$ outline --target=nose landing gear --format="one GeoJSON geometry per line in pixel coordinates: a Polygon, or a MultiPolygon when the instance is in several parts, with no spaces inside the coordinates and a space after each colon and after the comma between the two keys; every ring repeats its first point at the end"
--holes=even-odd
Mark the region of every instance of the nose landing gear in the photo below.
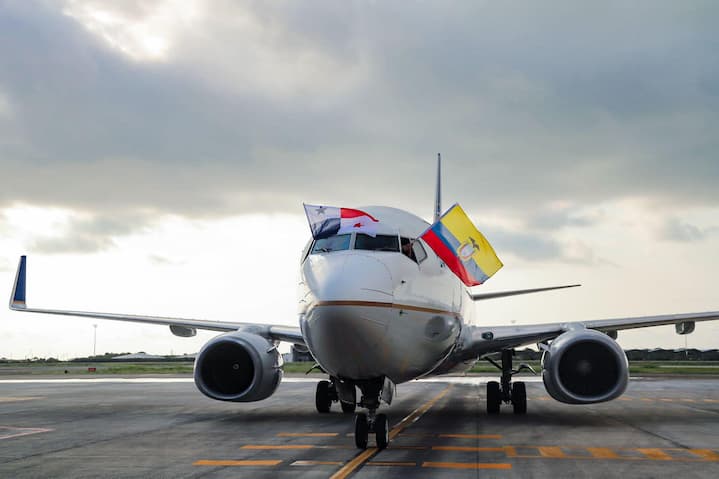
{"type": "Polygon", "coordinates": [[[389,404],[393,395],[393,386],[384,378],[377,378],[377,379],[362,381],[357,384],[362,393],[362,397],[359,406],[368,410],[368,414],[362,413],[358,413],[355,417],[355,445],[360,449],[367,449],[368,437],[370,433],[375,433],[376,447],[381,450],[386,448],[389,443],[389,428],[388,419],[385,414],[375,414],[380,405],[380,398],[389,404]]]}
{"type": "Polygon", "coordinates": [[[358,449],[367,449],[369,433],[373,432],[375,434],[377,449],[385,449],[389,442],[389,429],[387,416],[384,414],[375,414],[374,411],[370,411],[369,414],[359,413],[355,416],[355,444],[358,449]]]}
{"type": "Polygon", "coordinates": [[[490,358],[485,358],[491,363],[501,371],[502,371],[501,382],[491,381],[487,383],[487,414],[499,414],[502,401],[508,404],[512,403],[514,414],[526,414],[527,408],[526,387],[524,382],[511,382],[512,376],[524,370],[528,370],[536,374],[530,365],[522,364],[515,371],[512,367],[512,357],[515,351],[510,349],[506,349],[501,351],[501,365],[490,358]]]}

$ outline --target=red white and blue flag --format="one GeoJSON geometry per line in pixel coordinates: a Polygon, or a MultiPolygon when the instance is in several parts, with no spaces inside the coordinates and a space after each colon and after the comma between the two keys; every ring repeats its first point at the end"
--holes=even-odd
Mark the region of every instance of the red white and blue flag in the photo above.
{"type": "Polygon", "coordinates": [[[360,232],[374,237],[376,234],[377,225],[379,221],[369,214],[363,211],[355,209],[305,204],[304,207],[312,233],[314,239],[319,239],[324,238],[338,234],[344,234],[354,232],[360,232]]]}

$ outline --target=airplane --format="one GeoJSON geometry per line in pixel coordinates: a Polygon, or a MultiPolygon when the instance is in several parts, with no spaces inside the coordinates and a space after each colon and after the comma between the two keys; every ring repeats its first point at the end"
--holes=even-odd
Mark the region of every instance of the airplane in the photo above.
{"type": "MultiPolygon", "coordinates": [[[[317,382],[314,405],[319,413],[328,413],[333,403],[339,402],[343,413],[354,414],[357,407],[367,411],[354,415],[355,445],[360,449],[367,448],[370,433],[374,433],[377,449],[385,449],[390,441],[387,415],[377,412],[381,403],[391,404],[397,385],[420,378],[467,371],[483,357],[501,370],[500,380],[486,383],[486,413],[499,414],[501,404],[509,404],[518,416],[527,413],[526,384],[511,379],[527,366],[513,367],[514,349],[536,343],[542,352],[542,380],[550,397],[567,404],[589,404],[613,400],[623,394],[629,381],[628,359],[616,340],[618,330],[674,324],[678,334],[693,333],[697,321],[719,320],[719,311],[542,324],[493,326],[483,325],[476,316],[473,302],[580,286],[572,285],[483,293],[472,290],[458,278],[420,236],[432,225],[408,211],[382,206],[367,206],[357,208],[378,220],[373,236],[356,232],[347,232],[307,242],[300,260],[299,327],[251,323],[31,308],[26,305],[26,256],[20,258],[9,306],[14,311],[166,325],[176,337],[195,337],[197,329],[223,332],[203,345],[195,359],[193,375],[196,386],[203,394],[215,400],[242,402],[260,401],[274,394],[282,379],[282,358],[277,345],[284,341],[310,353],[328,379],[317,382]],[[490,356],[500,354],[499,363],[490,356]]],[[[438,156],[434,219],[439,220],[441,209],[441,160],[438,156]]]]}

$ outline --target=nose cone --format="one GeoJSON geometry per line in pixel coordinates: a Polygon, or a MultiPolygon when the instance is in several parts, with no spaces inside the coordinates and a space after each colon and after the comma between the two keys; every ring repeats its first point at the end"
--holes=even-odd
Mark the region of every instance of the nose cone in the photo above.
{"type": "Polygon", "coordinates": [[[381,306],[393,304],[393,283],[390,271],[380,259],[367,255],[352,253],[334,253],[325,255],[311,255],[303,268],[304,283],[306,288],[304,313],[301,318],[301,326],[311,352],[327,372],[335,376],[357,378],[373,378],[383,375],[381,362],[372,358],[378,358],[385,347],[385,341],[391,310],[381,306]]]}
{"type": "Polygon", "coordinates": [[[312,302],[347,301],[369,301],[392,302],[393,294],[393,284],[391,272],[388,268],[380,259],[367,255],[352,253],[333,253],[325,255],[310,255],[303,266],[303,276],[306,291],[311,297],[312,302]]]}

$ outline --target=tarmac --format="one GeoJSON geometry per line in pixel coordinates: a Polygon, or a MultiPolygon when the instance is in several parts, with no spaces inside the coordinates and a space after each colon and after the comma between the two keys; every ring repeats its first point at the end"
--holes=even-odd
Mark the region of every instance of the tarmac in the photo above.
{"type": "Polygon", "coordinates": [[[273,397],[257,403],[223,403],[206,398],[197,391],[190,377],[100,377],[91,379],[19,377],[0,378],[0,478],[116,477],[183,478],[207,477],[334,478],[445,477],[459,478],[606,477],[665,477],[698,478],[719,477],[719,379],[634,378],[623,398],[604,404],[577,406],[561,404],[550,398],[537,378],[528,379],[528,415],[517,417],[507,405],[498,416],[487,416],[485,406],[484,377],[457,377],[400,384],[392,406],[382,408],[389,415],[392,441],[386,450],[378,451],[370,437],[370,448],[362,452],[353,447],[353,416],[342,414],[337,404],[328,415],[315,412],[314,391],[318,377],[287,377],[273,397]]]}

